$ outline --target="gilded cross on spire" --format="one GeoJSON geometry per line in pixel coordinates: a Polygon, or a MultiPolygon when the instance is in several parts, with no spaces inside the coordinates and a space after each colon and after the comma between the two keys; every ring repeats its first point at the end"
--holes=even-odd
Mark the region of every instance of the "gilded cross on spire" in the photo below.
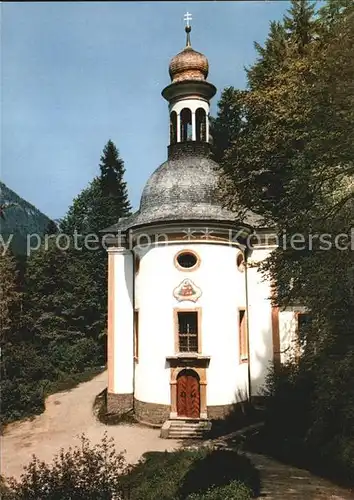
{"type": "Polygon", "coordinates": [[[186,23],[186,27],[190,27],[190,21],[192,20],[192,16],[188,11],[184,16],[184,20],[186,23]]]}
{"type": "Polygon", "coordinates": [[[192,20],[192,16],[188,11],[184,16],[184,20],[186,23],[185,29],[187,36],[186,43],[186,47],[191,47],[190,36],[191,28],[190,21],[192,20]]]}

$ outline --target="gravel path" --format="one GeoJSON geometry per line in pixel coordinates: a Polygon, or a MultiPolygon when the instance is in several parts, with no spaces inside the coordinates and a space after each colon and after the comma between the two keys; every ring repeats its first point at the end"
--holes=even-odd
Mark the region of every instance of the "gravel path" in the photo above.
{"type": "Polygon", "coordinates": [[[313,475],[308,471],[284,464],[262,455],[247,453],[248,456],[260,473],[261,481],[261,494],[259,498],[267,500],[354,500],[354,493],[340,487],[326,480],[313,475]]]}
{"type": "MultiPolygon", "coordinates": [[[[127,462],[134,463],[147,451],[171,451],[180,446],[181,442],[173,440],[164,440],[159,437],[159,430],[135,425],[106,426],[98,421],[93,414],[92,408],[95,397],[107,386],[107,371],[88,382],[81,384],[72,390],[51,395],[47,398],[45,412],[31,420],[27,420],[10,424],[1,440],[1,473],[7,477],[12,476],[19,478],[24,466],[30,461],[33,454],[46,461],[50,461],[59,450],[79,443],[79,436],[84,432],[93,444],[100,441],[105,431],[114,438],[119,451],[126,450],[127,462]]],[[[307,472],[281,463],[261,455],[247,454],[260,473],[262,489],[260,498],[272,500],[347,500],[354,499],[354,494],[307,472]]],[[[213,443],[219,447],[228,447],[222,438],[213,443]]]]}
{"type": "Polygon", "coordinates": [[[23,466],[29,463],[33,454],[46,461],[50,461],[53,457],[62,447],[66,449],[79,443],[79,437],[83,432],[89,438],[92,443],[98,443],[106,430],[109,437],[114,437],[118,451],[125,450],[127,461],[131,463],[136,462],[146,451],[157,451],[172,450],[179,446],[178,441],[160,439],[159,430],[146,427],[126,425],[106,426],[98,421],[93,414],[92,408],[95,397],[107,386],[107,371],[87,382],[83,383],[72,390],[54,394],[47,398],[45,412],[31,420],[26,420],[13,423],[8,426],[1,440],[1,474],[18,478],[23,470],[23,466]]]}

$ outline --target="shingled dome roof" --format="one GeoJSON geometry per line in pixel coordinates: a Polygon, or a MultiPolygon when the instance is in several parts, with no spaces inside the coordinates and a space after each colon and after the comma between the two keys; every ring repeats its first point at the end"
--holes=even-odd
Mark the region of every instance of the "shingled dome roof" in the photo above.
{"type": "MultiPolygon", "coordinates": [[[[234,221],[236,214],[223,207],[218,187],[220,171],[220,167],[213,160],[194,151],[189,153],[183,148],[184,155],[180,157],[170,156],[169,160],[163,163],[149,178],[142,193],[139,210],[131,216],[120,220],[117,224],[105,231],[119,230],[124,231],[130,228],[155,223],[173,221],[234,221]]],[[[245,223],[252,224],[252,220],[244,220],[245,223]]]]}

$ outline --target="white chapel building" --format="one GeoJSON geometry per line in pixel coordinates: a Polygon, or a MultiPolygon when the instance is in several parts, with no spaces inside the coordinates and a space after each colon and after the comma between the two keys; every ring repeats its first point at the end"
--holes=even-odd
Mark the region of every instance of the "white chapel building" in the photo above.
{"type": "Polygon", "coordinates": [[[258,264],[276,248],[271,230],[258,225],[260,218],[249,212],[243,220],[237,220],[234,213],[224,207],[218,188],[220,168],[210,157],[209,104],[217,89],[208,81],[208,59],[192,48],[190,41],[190,26],[186,26],[187,46],[171,60],[169,68],[171,82],[161,92],[168,105],[170,120],[170,141],[167,160],[155,170],[145,185],[138,211],[104,231],[111,234],[108,255],[108,378],[107,404],[109,413],[122,413],[133,410],[136,418],[143,423],[158,425],[179,420],[205,421],[225,417],[235,403],[260,396],[270,364],[284,362],[297,332],[300,310],[290,308],[282,312],[271,304],[271,287],[258,270],[258,264]],[[246,244],[251,234],[257,234],[256,244],[246,244]]]}

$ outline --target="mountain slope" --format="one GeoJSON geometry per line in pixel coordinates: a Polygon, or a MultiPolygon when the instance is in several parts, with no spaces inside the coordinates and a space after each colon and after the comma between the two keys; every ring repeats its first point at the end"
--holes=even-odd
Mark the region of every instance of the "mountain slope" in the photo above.
{"type": "MultiPolygon", "coordinates": [[[[11,235],[13,235],[11,241],[11,249],[16,254],[22,255],[26,254],[27,242],[28,235],[37,234],[41,236],[47,232],[49,225],[54,223],[50,219],[31,204],[22,198],[0,181],[0,207],[2,213],[0,219],[0,233],[5,243],[6,243],[11,235]]],[[[32,242],[35,242],[35,238],[33,238],[32,242]]]]}

